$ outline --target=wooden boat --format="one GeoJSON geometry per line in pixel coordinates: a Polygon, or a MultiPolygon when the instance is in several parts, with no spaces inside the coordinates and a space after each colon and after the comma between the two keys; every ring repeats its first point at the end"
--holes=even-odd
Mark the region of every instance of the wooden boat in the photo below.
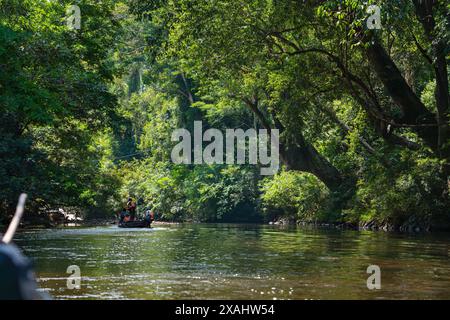
{"type": "Polygon", "coordinates": [[[118,227],[123,228],[148,228],[151,226],[151,222],[150,222],[146,220],[134,220],[136,221],[119,222],[118,227]]]}

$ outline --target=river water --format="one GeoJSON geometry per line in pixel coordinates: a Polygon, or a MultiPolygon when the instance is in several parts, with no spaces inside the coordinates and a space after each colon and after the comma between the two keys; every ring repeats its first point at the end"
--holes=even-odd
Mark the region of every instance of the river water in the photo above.
{"type": "Polygon", "coordinates": [[[278,226],[260,225],[207,224],[159,225],[151,229],[121,229],[116,226],[23,231],[16,236],[15,243],[34,261],[40,289],[57,299],[450,299],[450,234],[415,235],[304,228],[283,228],[278,226]],[[367,269],[368,265],[379,265],[381,272],[381,290],[368,290],[367,285],[367,269]],[[67,268],[72,265],[79,266],[81,273],[81,289],[67,289],[67,268]]]}

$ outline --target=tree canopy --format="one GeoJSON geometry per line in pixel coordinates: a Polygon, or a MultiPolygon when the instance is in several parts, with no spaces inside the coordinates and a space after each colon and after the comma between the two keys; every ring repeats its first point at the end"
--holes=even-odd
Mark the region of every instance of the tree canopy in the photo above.
{"type": "Polygon", "coordinates": [[[0,96],[2,140],[0,144],[1,210],[10,212],[16,197],[21,190],[30,191],[35,209],[52,206],[76,206],[90,213],[112,213],[129,194],[139,199],[142,206],[154,208],[165,219],[205,221],[261,221],[281,218],[360,224],[370,222],[400,226],[412,221],[421,226],[449,226],[450,145],[449,130],[449,4],[442,0],[358,1],[224,0],[201,1],[181,0],[76,1],[82,12],[81,30],[71,30],[65,23],[65,13],[70,1],[25,1],[1,0],[0,5],[0,96]],[[201,120],[205,128],[279,129],[280,133],[280,157],[283,167],[274,177],[261,177],[256,165],[180,165],[170,162],[171,134],[177,127],[192,130],[194,120],[201,120]]]}

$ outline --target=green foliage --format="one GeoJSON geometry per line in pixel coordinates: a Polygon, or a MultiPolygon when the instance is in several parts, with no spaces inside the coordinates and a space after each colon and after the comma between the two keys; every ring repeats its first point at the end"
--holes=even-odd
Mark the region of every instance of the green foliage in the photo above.
{"type": "Polygon", "coordinates": [[[20,192],[28,192],[30,199],[29,205],[35,209],[57,206],[75,206],[92,210],[107,210],[103,201],[110,195],[108,190],[114,182],[108,174],[103,175],[98,165],[103,156],[102,150],[95,150],[95,136],[105,128],[114,112],[116,98],[107,90],[107,84],[112,78],[114,70],[108,62],[108,52],[105,48],[113,48],[115,31],[118,26],[112,18],[113,1],[92,4],[82,1],[78,3],[83,13],[82,32],[69,30],[63,22],[69,2],[31,1],[18,1],[6,0],[1,2],[0,19],[0,130],[2,138],[0,142],[0,176],[2,192],[0,196],[0,211],[8,214],[12,212],[20,192]]]}
{"type": "Polygon", "coordinates": [[[125,180],[121,190],[122,200],[130,194],[142,201],[141,207],[153,208],[160,219],[179,221],[200,221],[219,222],[234,221],[260,221],[255,208],[258,193],[254,170],[237,167],[209,166],[204,165],[195,167],[191,169],[181,165],[168,165],[149,158],[142,161],[123,163],[117,174],[125,180]]]}
{"type": "Polygon", "coordinates": [[[413,1],[326,1],[216,0],[212,1],[170,0],[76,1],[82,11],[82,30],[69,30],[64,23],[65,10],[70,1],[1,0],[0,5],[0,200],[0,212],[10,214],[19,192],[28,191],[35,210],[57,206],[75,206],[91,215],[110,214],[119,209],[130,195],[139,199],[139,208],[152,207],[162,219],[201,221],[257,221],[286,217],[294,220],[387,223],[401,224],[412,218],[422,221],[450,221],[448,214],[449,136],[443,129],[438,135],[433,123],[422,126],[420,116],[413,115],[394,91],[382,81],[382,75],[393,71],[374,64],[369,50],[379,45],[398,70],[419,105],[448,124],[448,110],[437,94],[445,81],[437,79],[437,54],[444,57],[443,73],[448,73],[448,8],[442,0],[434,2],[432,33],[425,31],[413,1]],[[170,162],[171,134],[176,127],[191,130],[195,120],[202,120],[205,128],[280,128],[283,156],[291,161],[290,166],[273,177],[261,178],[255,166],[195,165],[175,165],[170,162]],[[366,30],[367,8],[370,3],[382,6],[382,30],[366,30]],[[340,181],[339,188],[328,190],[324,184],[332,174],[340,181]],[[436,149],[422,137],[425,130],[433,132],[431,141],[444,140],[436,149]]]}
{"type": "Polygon", "coordinates": [[[373,165],[365,169],[358,183],[358,190],[351,207],[345,214],[346,220],[354,222],[367,222],[374,221],[380,224],[389,223],[395,225],[399,225],[410,219],[414,219],[424,225],[429,225],[433,219],[441,223],[448,224],[448,207],[450,203],[442,194],[443,190],[448,189],[447,181],[443,180],[440,171],[442,167],[438,161],[426,158],[418,159],[403,153],[404,161],[397,168],[386,171],[383,167],[373,165]]]}
{"type": "Polygon", "coordinates": [[[312,222],[335,221],[335,212],[330,211],[331,204],[328,190],[317,178],[310,174],[283,171],[272,178],[268,178],[262,181],[260,187],[262,192],[261,199],[261,206],[264,214],[268,220],[274,220],[281,217],[287,217],[292,219],[312,222]]]}

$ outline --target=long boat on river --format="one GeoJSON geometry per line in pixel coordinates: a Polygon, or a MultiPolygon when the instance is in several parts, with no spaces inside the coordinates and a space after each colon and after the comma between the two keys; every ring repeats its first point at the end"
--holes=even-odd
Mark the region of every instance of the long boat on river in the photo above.
{"type": "Polygon", "coordinates": [[[123,228],[147,228],[151,227],[151,221],[145,220],[133,220],[135,221],[119,222],[118,227],[123,228]]]}

